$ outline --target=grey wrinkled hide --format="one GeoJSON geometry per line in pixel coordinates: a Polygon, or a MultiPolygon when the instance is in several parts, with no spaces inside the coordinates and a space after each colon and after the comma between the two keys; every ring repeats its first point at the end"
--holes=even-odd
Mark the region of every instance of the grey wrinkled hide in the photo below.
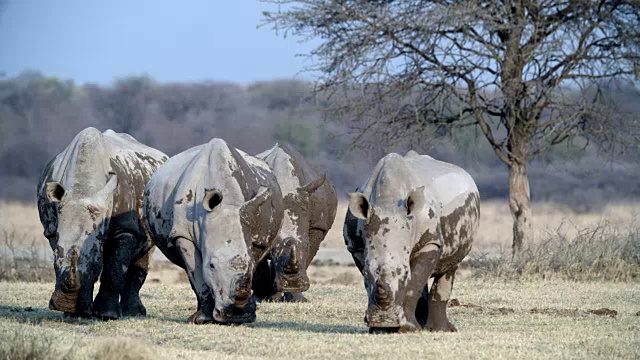
{"type": "Polygon", "coordinates": [[[87,128],[79,133],[64,150],[49,163],[40,178],[37,188],[38,209],[45,236],[49,241],[54,253],[54,266],[56,274],[56,286],[50,302],[50,308],[76,316],[95,316],[108,319],[116,319],[123,315],[145,315],[146,311],[139,298],[139,290],[147,275],[149,257],[153,246],[144,229],[142,222],[142,202],[145,185],[158,166],[167,159],[166,154],[137,142],[133,137],[108,130],[103,133],[94,128],[87,128]],[[101,273],[101,287],[93,302],[93,286],[101,273]]]}
{"type": "Polygon", "coordinates": [[[254,290],[260,298],[268,298],[273,300],[306,301],[302,293],[309,288],[309,281],[306,271],[335,219],[337,207],[337,197],[335,189],[328,179],[312,167],[301,154],[288,144],[276,144],[275,147],[255,156],[267,163],[275,175],[282,191],[284,202],[284,217],[280,233],[269,256],[258,267],[254,284],[254,290]]]}
{"type": "Polygon", "coordinates": [[[366,183],[350,195],[350,201],[344,227],[345,242],[364,278],[369,301],[365,318],[371,331],[412,331],[424,328],[435,331],[455,331],[455,327],[446,318],[446,304],[449,298],[457,266],[470,251],[479,223],[479,194],[472,177],[459,167],[411,151],[404,157],[394,153],[387,155],[378,162],[366,183]],[[429,277],[435,278],[430,293],[427,284],[429,277]]]}
{"type": "Polygon", "coordinates": [[[226,323],[243,323],[255,321],[255,301],[251,293],[251,284],[255,266],[268,252],[279,231],[283,213],[281,192],[276,180],[264,162],[241,153],[221,139],[213,139],[209,143],[190,149],[171,158],[156,172],[147,186],[144,207],[147,226],[157,246],[171,261],[185,269],[198,300],[197,310],[188,320],[193,323],[200,324],[213,322],[226,323]]]}

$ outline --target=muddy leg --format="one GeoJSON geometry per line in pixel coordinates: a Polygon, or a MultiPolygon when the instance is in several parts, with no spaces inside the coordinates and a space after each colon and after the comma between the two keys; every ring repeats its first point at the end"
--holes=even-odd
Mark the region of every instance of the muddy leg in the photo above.
{"type": "Polygon", "coordinates": [[[457,331],[454,325],[450,323],[447,317],[447,305],[451,294],[457,266],[445,274],[434,280],[430,294],[428,305],[428,317],[426,327],[429,331],[444,331],[453,332],[457,331]]]}
{"type": "Polygon", "coordinates": [[[364,266],[366,257],[365,257],[364,253],[364,249],[360,250],[354,250],[351,254],[355,264],[361,273],[362,274],[363,274],[364,266]]]}
{"type": "Polygon", "coordinates": [[[188,322],[194,324],[207,324],[213,322],[214,299],[209,288],[206,284],[203,277],[202,261],[200,251],[196,249],[193,242],[183,238],[176,239],[176,246],[183,263],[183,267],[187,274],[192,288],[197,298],[197,310],[188,318],[188,322]]]}
{"type": "Polygon", "coordinates": [[[128,233],[121,233],[116,236],[106,241],[104,247],[104,263],[99,291],[94,301],[93,310],[93,315],[103,320],[118,319],[123,315],[120,306],[120,297],[126,281],[126,276],[132,256],[136,242],[135,237],[128,233]]]}
{"type": "Polygon", "coordinates": [[[411,279],[407,285],[403,307],[407,324],[401,324],[400,332],[412,331],[416,331],[422,328],[421,324],[416,317],[418,303],[421,298],[425,287],[435,268],[436,263],[440,257],[441,253],[441,248],[434,244],[427,244],[424,248],[414,255],[411,260],[411,279]]]}
{"type": "Polygon", "coordinates": [[[144,256],[129,266],[127,273],[124,287],[121,296],[120,304],[123,316],[146,316],[146,309],[142,303],[139,293],[141,288],[145,281],[149,270],[149,262],[155,248],[151,248],[144,256]]]}

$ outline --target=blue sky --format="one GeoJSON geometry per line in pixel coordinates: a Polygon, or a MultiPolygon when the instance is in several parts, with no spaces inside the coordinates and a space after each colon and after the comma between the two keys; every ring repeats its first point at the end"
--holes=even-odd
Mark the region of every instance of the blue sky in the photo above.
{"type": "Polygon", "coordinates": [[[300,44],[298,39],[278,35],[269,27],[256,28],[261,20],[263,10],[275,10],[273,5],[251,0],[216,1],[212,0],[188,0],[184,1],[146,0],[5,0],[6,4],[0,15],[0,70],[7,76],[13,76],[26,69],[39,71],[46,75],[75,80],[80,83],[91,82],[105,84],[117,77],[138,74],[147,74],[160,81],[187,81],[210,80],[249,83],[253,81],[295,77],[311,80],[312,74],[298,74],[310,61],[297,55],[313,49],[312,44],[300,44]]]}

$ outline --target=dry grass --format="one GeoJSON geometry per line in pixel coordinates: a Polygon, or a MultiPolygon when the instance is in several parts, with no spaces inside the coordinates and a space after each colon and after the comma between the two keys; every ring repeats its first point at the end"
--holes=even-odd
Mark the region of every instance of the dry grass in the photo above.
{"type": "MultiPolygon", "coordinates": [[[[555,232],[559,231],[570,237],[576,234],[581,229],[595,226],[603,221],[607,221],[617,227],[627,227],[636,218],[640,218],[640,206],[636,203],[613,203],[603,207],[602,211],[587,213],[578,213],[566,206],[549,203],[534,203],[533,207],[534,219],[534,229],[538,239],[544,239],[549,231],[555,232]]],[[[481,251],[494,250],[500,248],[510,248],[512,229],[512,222],[507,201],[483,201],[481,205],[481,222],[478,236],[474,248],[481,251]]],[[[29,246],[34,240],[44,247],[48,246],[47,240],[42,236],[42,230],[35,203],[0,202],[0,229],[13,228],[17,230],[16,236],[25,246],[29,246]]],[[[345,248],[342,234],[342,227],[347,208],[347,202],[340,201],[335,222],[327,237],[321,246],[327,248],[345,248]]]]}
{"type": "MultiPolygon", "coordinates": [[[[46,306],[53,283],[0,283],[0,334],[22,333],[29,338],[51,337],[62,354],[73,348],[70,358],[97,358],[97,354],[126,354],[132,357],[209,359],[214,358],[418,358],[429,357],[458,359],[463,358],[623,358],[634,359],[640,356],[640,319],[636,314],[640,309],[640,285],[619,283],[577,283],[562,281],[503,281],[468,279],[457,282],[454,295],[462,305],[450,309],[451,319],[460,331],[456,333],[420,333],[400,335],[369,335],[362,320],[366,303],[363,285],[314,284],[308,295],[312,303],[302,304],[259,304],[257,323],[241,326],[195,326],[186,324],[185,319],[194,310],[195,300],[188,284],[146,284],[141,292],[149,314],[147,318],[105,322],[95,320],[63,321],[61,314],[47,310],[46,306]],[[602,308],[617,310],[615,317],[610,317],[611,312],[600,311],[600,316],[589,311],[602,308]]],[[[354,268],[324,267],[313,271],[334,272],[323,277],[339,279],[354,268]]],[[[12,338],[2,336],[0,344],[11,344],[12,338]]]]}

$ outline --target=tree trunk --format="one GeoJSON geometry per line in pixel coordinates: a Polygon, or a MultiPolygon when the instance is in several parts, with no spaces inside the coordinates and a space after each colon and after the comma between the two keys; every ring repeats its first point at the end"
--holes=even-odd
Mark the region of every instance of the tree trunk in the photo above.
{"type": "Polygon", "coordinates": [[[514,256],[518,254],[522,248],[523,244],[527,244],[531,242],[533,237],[532,222],[532,215],[530,207],[530,195],[529,180],[526,171],[526,163],[514,162],[509,166],[509,200],[510,208],[513,219],[513,241],[512,248],[514,256]]]}

